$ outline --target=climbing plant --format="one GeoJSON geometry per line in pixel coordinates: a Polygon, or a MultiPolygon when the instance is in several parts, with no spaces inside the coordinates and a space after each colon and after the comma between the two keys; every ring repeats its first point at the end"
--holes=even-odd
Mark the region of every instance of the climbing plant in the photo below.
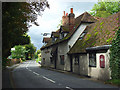
{"type": "Polygon", "coordinates": [[[111,75],[112,79],[120,79],[120,26],[119,29],[116,33],[116,35],[112,42],[112,47],[110,49],[111,53],[110,54],[110,61],[111,75]]]}

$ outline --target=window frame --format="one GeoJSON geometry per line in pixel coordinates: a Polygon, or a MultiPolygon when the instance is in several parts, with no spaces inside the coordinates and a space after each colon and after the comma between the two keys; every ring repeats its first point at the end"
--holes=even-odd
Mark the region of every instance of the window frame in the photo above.
{"type": "Polygon", "coordinates": [[[64,65],[64,55],[60,55],[60,64],[63,65],[64,65]]]}
{"type": "Polygon", "coordinates": [[[50,63],[53,64],[53,59],[54,58],[50,57],[50,63]]]}
{"type": "Polygon", "coordinates": [[[97,67],[96,54],[97,53],[89,53],[89,67],[97,67]],[[93,62],[94,62],[94,63],[93,64],[93,62]]]}
{"type": "Polygon", "coordinates": [[[74,63],[74,65],[79,65],[79,56],[75,56],[74,63]]]}

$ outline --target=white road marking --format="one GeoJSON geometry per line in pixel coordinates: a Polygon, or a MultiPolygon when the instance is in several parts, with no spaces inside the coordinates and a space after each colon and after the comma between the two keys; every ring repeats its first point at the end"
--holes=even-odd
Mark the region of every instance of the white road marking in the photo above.
{"type": "Polygon", "coordinates": [[[56,82],[44,76],[42,76],[43,78],[53,83],[54,83],[56,82]]]}
{"type": "Polygon", "coordinates": [[[73,90],[75,90],[71,88],[67,86],[66,86],[67,89],[73,90]]]}
{"type": "Polygon", "coordinates": [[[38,73],[34,72],[33,71],[34,74],[39,75],[38,73]]]}
{"type": "Polygon", "coordinates": [[[26,69],[27,68],[31,61],[26,65],[26,69]]]}

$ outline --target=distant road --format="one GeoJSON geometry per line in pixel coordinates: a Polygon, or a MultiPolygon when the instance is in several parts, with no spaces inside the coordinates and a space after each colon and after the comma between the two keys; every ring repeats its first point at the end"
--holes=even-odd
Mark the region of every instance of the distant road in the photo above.
{"type": "Polygon", "coordinates": [[[81,78],[76,77],[68,74],[57,72],[45,69],[39,67],[39,63],[38,65],[35,61],[27,61],[25,62],[24,62],[17,67],[12,71],[13,84],[14,88],[66,88],[72,90],[74,89],[72,88],[116,88],[116,87],[109,85],[104,84],[99,82],[92,81],[81,78]]]}

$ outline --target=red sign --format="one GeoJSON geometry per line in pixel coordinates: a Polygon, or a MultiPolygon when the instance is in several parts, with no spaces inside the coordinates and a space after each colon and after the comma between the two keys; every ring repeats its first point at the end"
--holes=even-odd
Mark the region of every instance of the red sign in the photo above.
{"type": "Polygon", "coordinates": [[[99,57],[100,62],[100,66],[101,68],[105,68],[105,56],[104,55],[100,55],[100,59],[99,57]]]}

